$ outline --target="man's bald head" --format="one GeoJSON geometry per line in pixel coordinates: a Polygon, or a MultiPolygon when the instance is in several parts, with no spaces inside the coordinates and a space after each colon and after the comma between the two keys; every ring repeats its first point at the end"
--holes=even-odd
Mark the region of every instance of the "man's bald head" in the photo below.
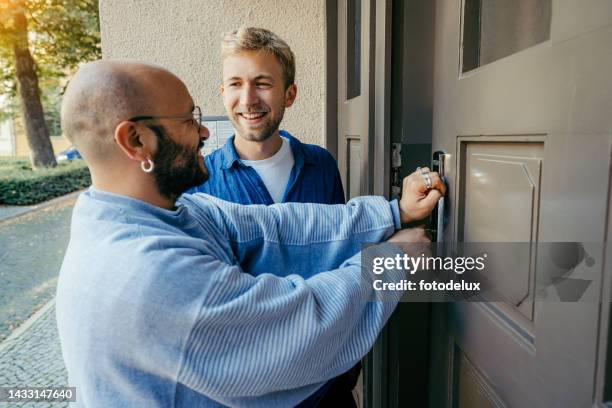
{"type": "Polygon", "coordinates": [[[62,106],[62,129],[67,138],[74,143],[89,164],[101,161],[111,157],[119,151],[114,141],[114,130],[120,122],[132,117],[146,115],[158,115],[159,104],[163,104],[163,96],[168,87],[180,87],[185,88],[181,81],[169,71],[155,65],[125,60],[99,60],[82,66],[69,83],[64,96],[62,106]]]}

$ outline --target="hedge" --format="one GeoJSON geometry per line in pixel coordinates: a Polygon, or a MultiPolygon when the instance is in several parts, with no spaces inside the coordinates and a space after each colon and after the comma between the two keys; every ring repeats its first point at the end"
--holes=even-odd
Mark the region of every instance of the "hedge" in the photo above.
{"type": "Polygon", "coordinates": [[[3,159],[0,162],[0,205],[32,205],[87,187],[91,184],[91,177],[88,169],[82,160],[75,160],[58,164],[55,168],[32,171],[30,164],[27,160],[3,159]]]}

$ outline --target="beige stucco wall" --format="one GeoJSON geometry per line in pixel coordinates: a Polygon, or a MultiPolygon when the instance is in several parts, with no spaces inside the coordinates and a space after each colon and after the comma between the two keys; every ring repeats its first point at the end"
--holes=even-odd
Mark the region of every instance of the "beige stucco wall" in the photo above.
{"type": "Polygon", "coordinates": [[[160,64],[177,74],[187,85],[197,105],[201,106],[205,115],[226,115],[219,91],[221,78],[220,41],[223,33],[243,25],[264,27],[275,32],[287,41],[296,56],[296,81],[298,88],[298,97],[295,104],[287,110],[281,128],[287,130],[304,142],[324,145],[324,125],[325,99],[324,76],[325,36],[325,0],[116,0],[100,0],[100,14],[103,58],[133,58],[160,64]]]}

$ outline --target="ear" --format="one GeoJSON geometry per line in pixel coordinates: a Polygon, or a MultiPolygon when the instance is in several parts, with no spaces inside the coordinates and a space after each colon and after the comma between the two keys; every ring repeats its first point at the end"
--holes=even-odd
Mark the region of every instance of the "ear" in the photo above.
{"type": "Polygon", "coordinates": [[[290,84],[285,91],[285,106],[286,108],[292,106],[296,98],[297,94],[297,88],[296,84],[290,84]]]}
{"type": "Polygon", "coordinates": [[[146,126],[129,121],[122,121],[115,129],[114,139],[126,156],[133,160],[141,162],[151,158],[156,148],[156,139],[152,132],[146,126]]]}
{"type": "Polygon", "coordinates": [[[220,86],[220,92],[221,96],[224,96],[224,86],[222,83],[220,86]]]}

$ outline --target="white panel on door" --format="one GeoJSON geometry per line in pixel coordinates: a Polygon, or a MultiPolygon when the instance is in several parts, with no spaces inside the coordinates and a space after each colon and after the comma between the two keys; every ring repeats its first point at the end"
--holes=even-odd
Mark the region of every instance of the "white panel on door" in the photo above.
{"type": "Polygon", "coordinates": [[[349,199],[361,195],[361,180],[362,158],[361,142],[359,138],[348,137],[346,142],[347,150],[347,168],[345,169],[347,177],[347,190],[346,194],[349,199]]]}

